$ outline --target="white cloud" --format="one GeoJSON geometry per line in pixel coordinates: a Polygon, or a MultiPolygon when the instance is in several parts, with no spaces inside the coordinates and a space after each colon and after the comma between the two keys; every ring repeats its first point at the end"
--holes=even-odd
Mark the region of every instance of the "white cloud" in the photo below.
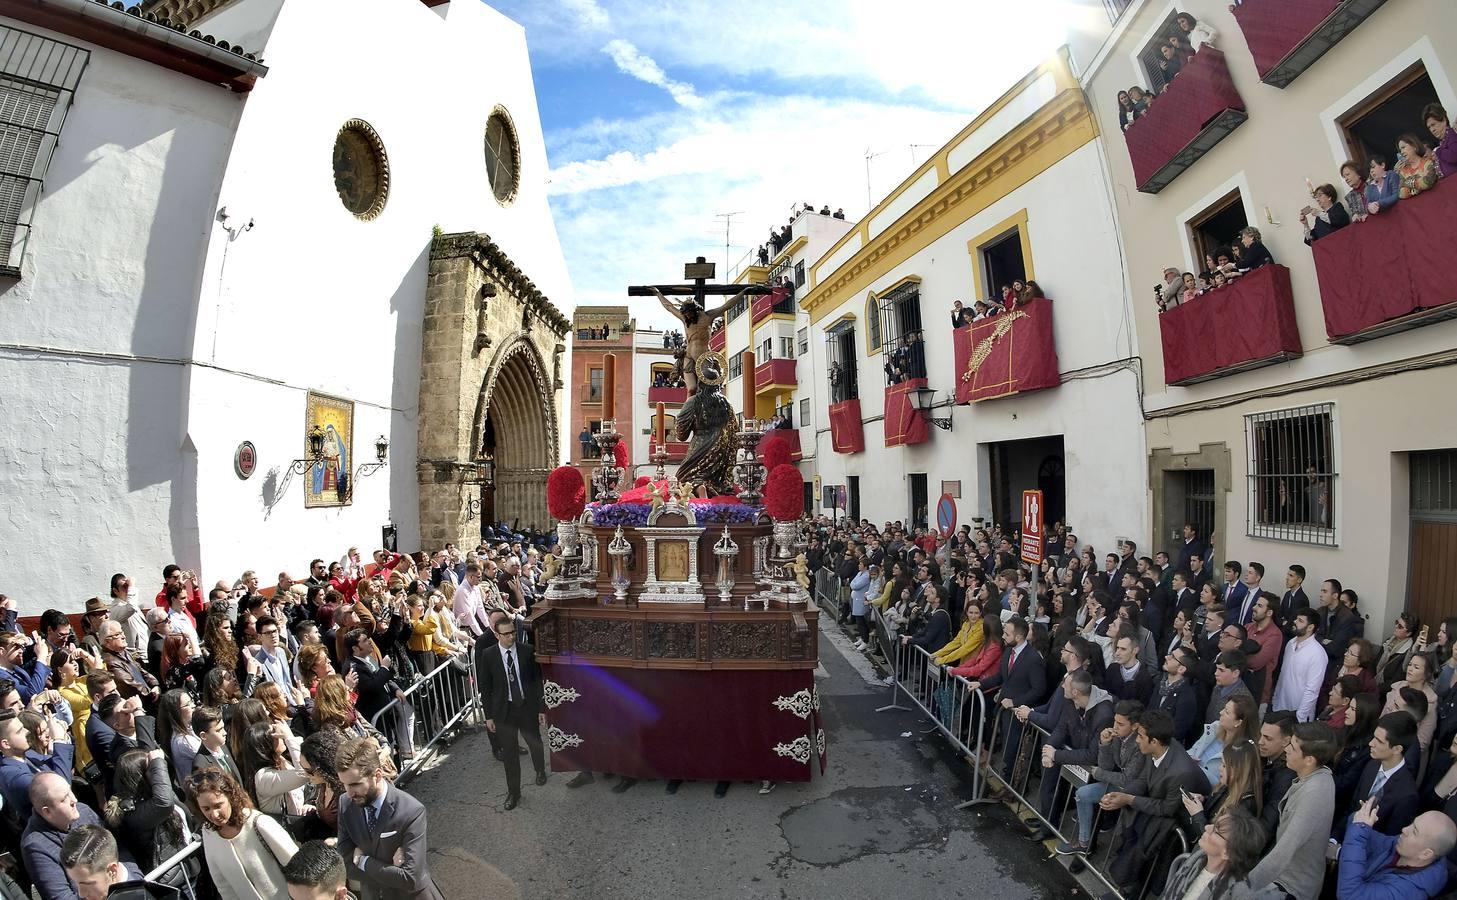
{"type": "Polygon", "coordinates": [[[704,101],[697,94],[692,85],[676,81],[668,77],[662,68],[651,58],[643,53],[630,42],[622,39],[615,39],[608,42],[602,51],[610,56],[620,71],[643,82],[664,88],[681,107],[700,108],[704,101]]]}
{"type": "Polygon", "coordinates": [[[561,4],[574,16],[576,27],[589,30],[600,31],[608,29],[611,23],[610,16],[595,0],[560,0],[561,4]]]}

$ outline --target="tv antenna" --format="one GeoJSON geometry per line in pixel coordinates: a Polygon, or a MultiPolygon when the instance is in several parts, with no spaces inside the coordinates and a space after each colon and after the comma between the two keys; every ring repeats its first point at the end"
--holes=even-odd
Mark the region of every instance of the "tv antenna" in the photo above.
{"type": "Polygon", "coordinates": [[[729,277],[730,257],[730,230],[733,217],[744,214],[744,210],[731,212],[715,214],[715,218],[723,219],[725,232],[725,278],[729,277]]]}

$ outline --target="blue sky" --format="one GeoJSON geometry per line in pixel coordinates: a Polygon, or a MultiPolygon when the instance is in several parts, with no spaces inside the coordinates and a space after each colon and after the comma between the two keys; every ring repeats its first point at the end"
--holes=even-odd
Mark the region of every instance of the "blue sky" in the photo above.
{"type": "MultiPolygon", "coordinates": [[[[840,207],[857,219],[1000,93],[1054,51],[1080,16],[1102,9],[1090,0],[897,0],[780,0],[671,0],[496,0],[491,4],[526,27],[551,170],[550,198],[578,303],[625,303],[628,283],[680,281],[682,263],[700,254],[718,262],[725,277],[723,221],[714,215],[734,211],[729,258],[735,261],[765,239],[770,225],[784,223],[794,202],[840,207]]],[[[654,304],[633,301],[641,325],[664,324],[665,314],[654,304]]]]}

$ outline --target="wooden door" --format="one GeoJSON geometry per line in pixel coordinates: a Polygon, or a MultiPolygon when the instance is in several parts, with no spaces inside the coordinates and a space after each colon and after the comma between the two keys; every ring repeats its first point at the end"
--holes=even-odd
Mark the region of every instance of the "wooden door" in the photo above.
{"type": "Polygon", "coordinates": [[[1418,615],[1424,623],[1432,623],[1432,632],[1435,633],[1435,625],[1444,617],[1457,614],[1457,522],[1413,520],[1412,524],[1407,608],[1418,615]]]}

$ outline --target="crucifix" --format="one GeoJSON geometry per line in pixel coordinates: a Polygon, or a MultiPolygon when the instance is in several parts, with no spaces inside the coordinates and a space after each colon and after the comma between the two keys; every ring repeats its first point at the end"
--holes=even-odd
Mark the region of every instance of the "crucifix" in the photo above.
{"type": "Polygon", "coordinates": [[[698,358],[709,349],[710,330],[712,323],[743,296],[769,294],[774,290],[771,286],[758,284],[734,284],[710,285],[706,282],[715,277],[716,265],[699,256],[694,262],[685,264],[685,279],[692,284],[628,286],[628,296],[656,296],[665,308],[683,323],[685,346],[676,354],[678,370],[690,394],[695,393],[697,384],[695,368],[698,358]],[[707,296],[730,296],[726,302],[712,309],[706,308],[707,296]],[[669,296],[686,298],[677,305],[669,300],[669,296]]]}

